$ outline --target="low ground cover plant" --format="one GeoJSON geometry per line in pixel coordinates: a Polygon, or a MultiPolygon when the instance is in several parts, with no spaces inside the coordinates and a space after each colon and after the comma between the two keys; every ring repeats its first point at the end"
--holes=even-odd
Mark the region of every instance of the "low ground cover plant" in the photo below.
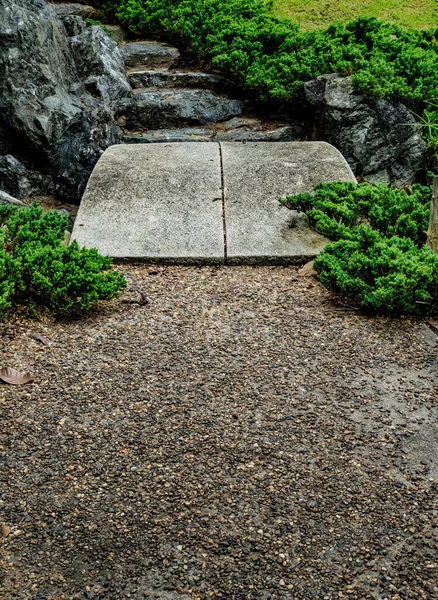
{"type": "Polygon", "coordinates": [[[315,230],[333,240],[314,261],[314,267],[321,281],[333,289],[355,299],[366,312],[435,313],[438,309],[438,256],[425,246],[432,189],[428,186],[413,185],[411,190],[401,190],[382,185],[343,183],[336,182],[316,186],[314,195],[307,193],[289,197],[281,201],[288,208],[304,212],[307,216],[309,223],[315,230]]]}
{"type": "Polygon", "coordinates": [[[334,72],[353,75],[354,84],[359,91],[369,96],[403,101],[410,105],[424,106],[424,102],[436,100],[438,85],[438,29],[424,30],[407,29],[369,17],[359,18],[347,24],[335,23],[321,30],[305,31],[291,20],[270,15],[271,3],[249,0],[108,0],[106,10],[114,15],[135,35],[156,35],[181,46],[191,55],[210,64],[214,68],[224,71],[244,87],[254,91],[263,99],[276,98],[289,101],[299,95],[304,82],[323,74],[334,72]]]}
{"type": "Polygon", "coordinates": [[[127,284],[121,273],[111,270],[111,259],[100,255],[97,250],[80,248],[75,241],[69,246],[63,245],[64,235],[67,224],[67,218],[54,211],[44,213],[42,208],[35,203],[30,207],[0,206],[0,315],[4,315],[10,307],[19,304],[25,304],[30,310],[45,306],[56,313],[64,314],[88,310],[95,302],[116,297],[127,284]]]}
{"type": "Polygon", "coordinates": [[[334,72],[352,76],[354,86],[358,92],[375,99],[381,98],[404,103],[419,116],[421,130],[431,151],[436,151],[438,144],[438,111],[431,108],[438,95],[438,28],[426,30],[406,28],[371,17],[361,17],[348,23],[335,22],[322,29],[306,31],[291,19],[274,17],[272,11],[272,2],[260,0],[106,0],[102,0],[108,19],[116,19],[135,36],[155,36],[178,45],[190,56],[202,62],[208,67],[221,71],[247,92],[260,99],[287,102],[302,98],[304,83],[320,75],[334,72]]]}

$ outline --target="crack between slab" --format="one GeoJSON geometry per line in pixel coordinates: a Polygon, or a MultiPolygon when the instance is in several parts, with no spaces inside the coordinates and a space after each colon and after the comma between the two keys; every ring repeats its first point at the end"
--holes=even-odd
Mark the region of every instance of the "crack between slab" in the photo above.
{"type": "Polygon", "coordinates": [[[225,197],[224,178],[223,161],[223,157],[221,143],[219,142],[220,165],[221,173],[221,188],[222,210],[223,237],[224,249],[224,264],[227,265],[227,233],[226,229],[225,206],[225,197]]]}

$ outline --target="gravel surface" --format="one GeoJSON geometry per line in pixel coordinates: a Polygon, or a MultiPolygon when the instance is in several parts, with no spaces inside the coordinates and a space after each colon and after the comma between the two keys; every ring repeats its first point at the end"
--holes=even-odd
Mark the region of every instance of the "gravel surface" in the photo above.
{"type": "Polygon", "coordinates": [[[420,318],[368,318],[342,304],[313,278],[299,277],[295,269],[276,267],[195,268],[124,265],[130,286],[123,298],[79,320],[12,320],[2,323],[2,365],[33,371],[36,381],[23,387],[1,385],[1,484],[0,598],[21,600],[84,599],[184,600],[222,598],[229,600],[392,599],[438,598],[437,505],[438,489],[437,336],[420,318]],[[31,337],[31,333],[45,336],[50,346],[31,337]],[[128,303],[140,299],[143,291],[149,304],[128,303]]]}

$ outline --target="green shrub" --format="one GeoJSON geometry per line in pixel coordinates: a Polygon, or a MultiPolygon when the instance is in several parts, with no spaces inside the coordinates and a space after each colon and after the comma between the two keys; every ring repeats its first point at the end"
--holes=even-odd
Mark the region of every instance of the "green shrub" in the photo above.
{"type": "Polygon", "coordinates": [[[263,99],[276,98],[289,101],[301,93],[304,82],[326,73],[353,74],[353,80],[357,90],[371,97],[401,100],[409,105],[424,108],[424,102],[435,100],[438,87],[438,30],[422,31],[406,29],[372,18],[360,18],[348,24],[334,23],[324,30],[302,31],[299,26],[286,19],[276,18],[269,14],[270,2],[248,0],[110,0],[105,8],[114,15],[135,35],[156,35],[181,46],[191,55],[223,71],[247,89],[253,91],[263,99]]]}
{"type": "Polygon", "coordinates": [[[63,244],[64,234],[67,224],[67,218],[54,211],[44,213],[40,206],[34,204],[28,208],[20,208],[0,205],[0,314],[16,303],[24,303],[31,307],[36,306],[44,306],[58,313],[68,313],[88,310],[95,301],[115,298],[126,285],[123,275],[110,269],[112,259],[100,255],[97,250],[80,248],[75,241],[68,247],[63,244]]]}
{"type": "Polygon", "coordinates": [[[310,225],[320,233],[336,241],[328,245],[315,260],[314,267],[321,281],[335,290],[356,299],[365,311],[417,313],[434,313],[438,307],[438,257],[428,247],[424,247],[425,235],[429,219],[429,209],[432,190],[426,186],[413,185],[410,192],[381,185],[342,183],[335,183],[317,185],[314,194],[299,194],[282,201],[288,208],[303,211],[307,215],[310,225]]]}
{"type": "Polygon", "coordinates": [[[421,246],[425,241],[425,233],[428,227],[431,192],[429,186],[413,185],[409,194],[404,190],[389,187],[383,184],[372,185],[367,183],[357,185],[353,183],[341,182],[316,185],[314,194],[305,193],[280,201],[289,208],[306,213],[310,224],[313,228],[332,240],[349,239],[357,225],[366,224],[378,231],[386,237],[396,236],[409,238],[421,246]]]}

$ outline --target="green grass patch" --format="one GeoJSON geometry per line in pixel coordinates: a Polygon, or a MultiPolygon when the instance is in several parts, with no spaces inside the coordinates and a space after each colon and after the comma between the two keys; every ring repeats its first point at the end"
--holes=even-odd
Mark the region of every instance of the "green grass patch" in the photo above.
{"type": "Polygon", "coordinates": [[[306,29],[323,28],[327,27],[331,22],[338,21],[345,23],[360,17],[375,17],[405,27],[410,27],[421,29],[436,27],[438,23],[438,2],[434,0],[274,0],[273,15],[289,18],[306,29]]]}

